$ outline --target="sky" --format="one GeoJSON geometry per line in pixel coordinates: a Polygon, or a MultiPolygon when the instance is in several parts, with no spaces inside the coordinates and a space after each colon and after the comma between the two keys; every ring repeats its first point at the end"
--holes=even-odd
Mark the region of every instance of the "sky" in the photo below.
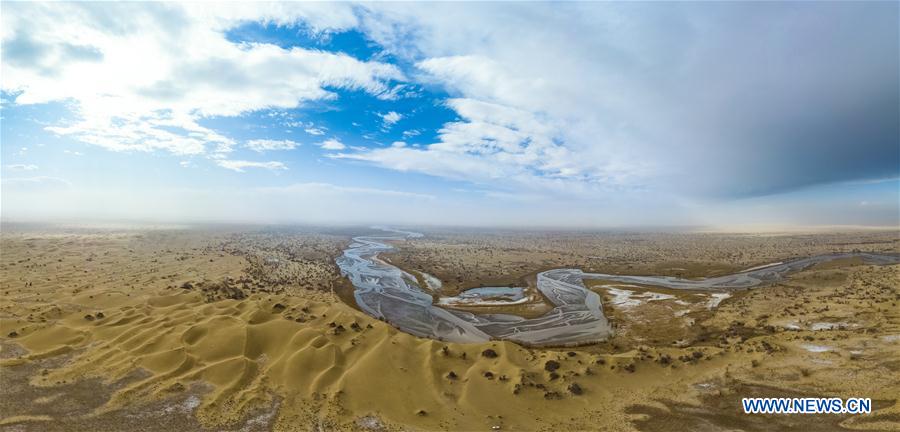
{"type": "Polygon", "coordinates": [[[0,214],[4,221],[107,221],[597,227],[662,226],[806,226],[815,225],[900,226],[900,6],[897,2],[511,3],[2,3],[0,60],[0,214]]]}

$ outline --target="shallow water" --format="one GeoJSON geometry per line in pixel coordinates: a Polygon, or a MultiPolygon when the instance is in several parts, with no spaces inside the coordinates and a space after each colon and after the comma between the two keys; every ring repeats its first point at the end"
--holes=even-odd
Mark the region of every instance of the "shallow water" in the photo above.
{"type": "Polygon", "coordinates": [[[401,240],[407,237],[407,232],[392,231],[389,235],[356,237],[337,262],[343,274],[349,277],[355,288],[355,298],[360,308],[374,317],[382,319],[410,334],[457,342],[481,342],[493,339],[511,340],[529,345],[557,345],[595,342],[607,338],[612,330],[602,312],[599,295],[584,288],[579,274],[565,269],[542,272],[537,277],[538,288],[555,307],[542,317],[528,319],[512,314],[476,314],[432,305],[432,296],[416,285],[414,277],[396,267],[377,259],[377,254],[393,249],[386,242],[390,240],[401,240]]]}
{"type": "Polygon", "coordinates": [[[524,303],[528,301],[523,288],[519,287],[480,287],[466,290],[456,296],[450,297],[442,297],[438,300],[438,304],[446,306],[451,305],[480,306],[498,306],[520,304],[524,303]]]}
{"type": "Polygon", "coordinates": [[[508,298],[511,300],[517,300],[524,297],[524,290],[520,287],[480,287],[466,290],[459,295],[461,297],[478,297],[482,298],[491,297],[501,297],[508,298]]]}
{"type": "MultiPolygon", "coordinates": [[[[537,274],[537,288],[555,307],[544,315],[536,318],[529,318],[508,314],[476,314],[435,305],[431,294],[419,287],[414,276],[377,258],[377,254],[393,249],[386,241],[420,237],[422,234],[381,228],[388,233],[380,236],[358,236],[336,261],[343,274],[350,279],[355,288],[355,299],[360,308],[370,315],[383,320],[410,334],[455,342],[482,342],[494,339],[511,340],[527,345],[562,345],[598,342],[610,336],[612,330],[603,312],[599,295],[585,288],[583,279],[594,279],[657,286],[675,289],[708,290],[719,291],[747,288],[782,280],[788,274],[808,268],[819,263],[847,257],[860,257],[868,264],[894,264],[900,262],[900,256],[865,253],[828,254],[760,267],[731,275],[705,279],[691,280],[662,276],[638,276],[585,273],[577,269],[553,269],[537,274]]],[[[507,287],[488,287],[487,294],[492,290],[507,287]]]]}

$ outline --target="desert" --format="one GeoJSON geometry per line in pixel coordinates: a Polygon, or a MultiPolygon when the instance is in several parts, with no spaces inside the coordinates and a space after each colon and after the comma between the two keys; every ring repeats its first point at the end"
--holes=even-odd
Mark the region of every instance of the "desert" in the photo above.
{"type": "MultiPolygon", "coordinates": [[[[737,291],[714,301],[705,292],[590,281],[586,284],[599,295],[615,334],[604,342],[568,347],[529,347],[507,341],[456,343],[412,336],[357,309],[335,262],[355,233],[371,234],[372,229],[155,228],[115,229],[6,226],[2,238],[3,429],[10,430],[60,430],[132,427],[141,430],[202,429],[251,430],[558,430],[669,430],[674,423],[690,429],[704,427],[770,431],[773,423],[789,428],[891,430],[897,427],[900,341],[899,265],[873,266],[851,258],[819,264],[774,284],[737,291]],[[727,400],[749,392],[755,395],[872,395],[875,412],[867,417],[745,417],[727,400]]],[[[397,249],[384,257],[409,269],[435,275],[449,287],[463,274],[472,276],[469,286],[523,280],[547,264],[576,267],[586,261],[609,274],[623,269],[621,261],[630,256],[648,274],[665,274],[671,263],[654,261],[655,250],[678,251],[682,267],[706,275],[812,253],[862,251],[897,253],[899,240],[895,232],[754,235],[626,233],[570,233],[562,245],[534,246],[547,233],[510,232],[480,240],[474,249],[468,236],[439,231],[394,243],[397,249]],[[428,266],[438,256],[456,256],[444,267],[428,266]],[[746,258],[724,260],[733,244],[746,258]],[[416,247],[423,262],[400,259],[416,247]],[[544,259],[522,257],[522,244],[530,244],[529,252],[544,259]],[[467,262],[493,263],[477,267],[485,276],[466,267],[467,262]],[[493,261],[481,260],[477,252],[492,250],[493,261]],[[706,242],[720,246],[703,251],[706,242]]],[[[514,314],[518,305],[467,307],[510,308],[514,314]]]]}

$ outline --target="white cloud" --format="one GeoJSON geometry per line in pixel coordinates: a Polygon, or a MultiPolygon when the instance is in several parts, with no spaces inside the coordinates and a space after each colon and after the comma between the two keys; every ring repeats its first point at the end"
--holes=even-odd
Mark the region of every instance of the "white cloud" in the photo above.
{"type": "Polygon", "coordinates": [[[335,159],[345,159],[358,160],[370,162],[396,170],[407,172],[420,172],[460,180],[487,183],[500,180],[514,175],[514,171],[505,165],[493,163],[486,159],[471,155],[462,154],[454,152],[423,150],[406,147],[387,147],[352,153],[339,153],[328,156],[335,159]]]}
{"type": "Polygon", "coordinates": [[[397,148],[401,148],[406,147],[407,144],[405,142],[401,141],[396,141],[391,144],[391,147],[397,148]]]}
{"type": "Polygon", "coordinates": [[[6,165],[6,168],[15,171],[31,171],[36,170],[39,168],[37,165],[31,164],[12,164],[10,165],[6,165]]]}
{"type": "Polygon", "coordinates": [[[333,197],[344,194],[364,196],[368,198],[375,196],[390,197],[409,198],[423,200],[434,200],[437,198],[433,195],[385,189],[341,186],[327,183],[320,183],[312,182],[310,183],[299,183],[286,186],[260,188],[256,189],[261,193],[270,194],[284,194],[289,195],[294,194],[306,196],[315,195],[321,195],[329,197],[333,197]]]}
{"type": "Polygon", "coordinates": [[[324,135],[325,131],[321,128],[315,127],[310,127],[305,129],[305,132],[311,135],[318,136],[324,135]]]}
{"type": "MultiPolygon", "coordinates": [[[[621,138],[598,142],[597,135],[581,134],[591,109],[581,102],[556,107],[561,95],[577,95],[582,89],[560,88],[577,82],[549,81],[542,77],[523,77],[523,71],[485,56],[467,55],[428,58],[416,64],[426,74],[424,79],[446,86],[453,92],[469,96],[450,99],[445,104],[462,119],[442,125],[437,142],[426,146],[420,151],[398,148],[381,149],[342,155],[337,157],[368,161],[387,168],[418,172],[487,184],[501,183],[527,189],[580,194],[596,194],[622,187],[640,187],[654,172],[653,160],[640,158],[621,138]],[[491,168],[475,171],[473,167],[483,165],[491,168]],[[572,111],[581,104],[580,112],[572,111]]],[[[600,125],[590,125],[594,131],[602,130],[600,125]]]]}
{"type": "Polygon", "coordinates": [[[342,150],[346,148],[346,147],[342,142],[335,138],[331,138],[319,144],[322,149],[329,150],[342,150]]]}
{"type": "Polygon", "coordinates": [[[250,149],[259,152],[274,150],[291,150],[301,145],[302,144],[289,140],[280,140],[258,139],[247,141],[246,145],[250,149]]]}
{"type": "Polygon", "coordinates": [[[241,115],[248,112],[272,108],[293,109],[308,101],[333,99],[337,95],[326,88],[354,89],[384,98],[394,98],[392,80],[404,80],[403,74],[393,65],[372,61],[361,61],[344,54],[255,43],[234,43],[226,39],[224,30],[249,21],[269,22],[286,25],[301,22],[319,32],[358,24],[350,5],[281,4],[223,5],[127,3],[121,4],[60,3],[56,4],[12,4],[4,6],[2,39],[3,43],[2,90],[15,94],[15,104],[36,104],[55,101],[70,101],[77,120],[67,124],[54,125],[46,129],[115,151],[164,151],[182,155],[227,154],[234,148],[235,140],[199,123],[203,118],[241,115]]]}
{"type": "Polygon", "coordinates": [[[500,191],[492,191],[481,191],[485,196],[493,200],[499,200],[517,202],[524,202],[539,203],[545,200],[546,197],[536,194],[532,194],[512,193],[500,191]]]}
{"type": "Polygon", "coordinates": [[[287,169],[286,165],[281,162],[275,161],[260,162],[252,161],[219,159],[221,160],[216,160],[216,164],[224,168],[238,172],[243,172],[247,168],[261,168],[275,171],[278,170],[285,170],[287,169]]]}
{"type": "Polygon", "coordinates": [[[4,178],[0,181],[4,186],[5,192],[40,190],[54,190],[71,188],[72,184],[67,180],[61,178],[46,176],[36,176],[34,177],[26,177],[4,178]]]}
{"type": "Polygon", "coordinates": [[[390,111],[386,113],[378,113],[377,115],[382,118],[383,124],[383,129],[388,129],[401,120],[404,116],[401,114],[394,111],[390,111]]]}
{"type": "Polygon", "coordinates": [[[68,154],[74,156],[83,156],[83,153],[77,151],[63,150],[64,155],[65,154],[68,154]]]}
{"type": "MultiPolygon", "coordinates": [[[[689,4],[638,4],[616,7],[593,3],[544,4],[530,3],[484,3],[464,5],[378,3],[362,7],[361,27],[391,54],[415,63],[425,84],[442,87],[459,102],[448,105],[464,119],[444,126],[437,142],[425,149],[437,162],[427,164],[429,174],[456,173],[456,168],[446,165],[470,158],[490,159],[529,184],[544,184],[549,178],[577,184],[604,198],[603,189],[638,190],[649,187],[669,193],[692,195],[750,193],[802,186],[804,182],[869,178],[896,172],[898,93],[896,6],[859,4],[786,6],[778,5],[749,11],[738,4],[722,4],[712,9],[689,4]],[[859,136],[873,137],[865,152],[846,153],[847,142],[857,142],[859,136]],[[793,162],[810,153],[826,163],[798,166],[793,162]],[[883,113],[862,118],[849,113],[883,113]],[[760,25],[772,30],[760,38],[760,25]],[[859,22],[866,22],[867,31],[859,31],[859,22]]],[[[397,160],[416,154],[379,152],[359,157],[389,168],[397,165],[414,169],[397,160]]]]}
{"type": "Polygon", "coordinates": [[[592,193],[609,188],[611,184],[623,182],[638,171],[636,165],[620,172],[610,165],[598,165],[598,161],[583,159],[563,143],[561,123],[528,111],[472,99],[451,99],[446,104],[460,115],[461,121],[448,123],[439,131],[438,142],[419,149],[408,148],[404,145],[333,155],[334,158],[368,161],[387,168],[403,171],[412,171],[494,186],[499,184],[554,193],[561,191],[573,194],[592,193]]]}

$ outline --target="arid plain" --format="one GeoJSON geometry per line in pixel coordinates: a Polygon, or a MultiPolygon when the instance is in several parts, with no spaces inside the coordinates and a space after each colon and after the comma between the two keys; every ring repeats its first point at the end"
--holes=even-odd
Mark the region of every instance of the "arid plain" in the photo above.
{"type": "MultiPolygon", "coordinates": [[[[357,310],[350,283],[334,263],[355,235],[367,234],[368,228],[224,227],[89,228],[4,224],[0,246],[0,342],[0,430],[645,430],[898,430],[900,420],[900,266],[869,266],[856,259],[835,260],[792,275],[785,281],[725,295],[591,281],[587,286],[602,296],[603,309],[616,332],[607,342],[575,347],[528,348],[509,342],[457,344],[411,336],[357,310]],[[874,399],[874,413],[863,416],[745,416],[740,411],[741,396],[860,396],[874,399]]],[[[667,275],[688,278],[717,276],[775,262],[832,252],[900,253],[900,232],[888,231],[745,234],[677,232],[667,233],[423,229],[424,237],[394,242],[395,250],[380,257],[424,281],[429,274],[441,280],[443,297],[481,286],[524,286],[527,300],[510,306],[459,306],[470,311],[538,315],[550,308],[533,285],[536,273],[557,267],[613,274],[667,275]]]]}

